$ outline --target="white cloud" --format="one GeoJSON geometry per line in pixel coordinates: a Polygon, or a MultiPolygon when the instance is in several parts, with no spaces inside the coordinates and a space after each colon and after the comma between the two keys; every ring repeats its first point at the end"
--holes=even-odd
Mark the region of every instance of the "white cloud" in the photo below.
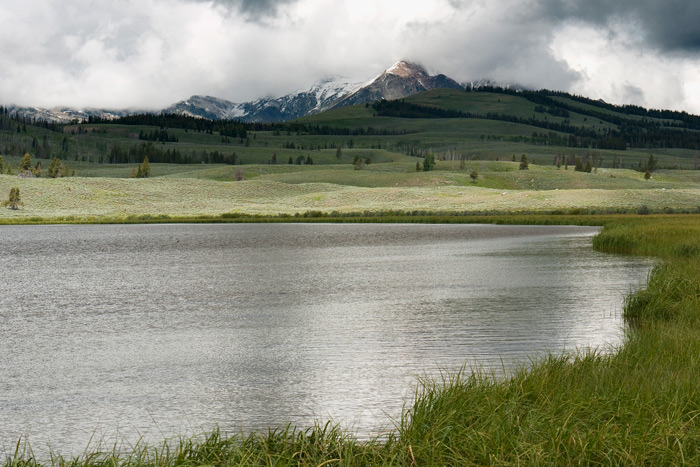
{"type": "Polygon", "coordinates": [[[461,0],[267,0],[255,3],[249,0],[127,0],[107,2],[84,0],[28,0],[5,3],[0,24],[0,103],[47,106],[62,105],[124,108],[161,108],[193,94],[209,94],[239,102],[269,95],[279,95],[307,87],[321,77],[338,74],[366,79],[402,58],[419,61],[433,72],[441,72],[459,80],[490,79],[533,87],[569,90],[615,102],[627,102],[700,111],[697,83],[698,58],[687,54],[670,58],[645,42],[641,26],[619,28],[608,21],[575,22],[575,18],[544,14],[539,5],[549,5],[555,0],[461,0]]]}
{"type": "Polygon", "coordinates": [[[572,92],[594,98],[600,98],[611,103],[626,104],[632,103],[652,108],[665,108],[691,111],[700,114],[700,96],[693,90],[697,87],[689,84],[697,81],[697,62],[687,57],[662,55],[647,47],[638,33],[637,25],[633,23],[623,23],[615,24],[615,34],[603,34],[599,29],[580,23],[566,25],[555,34],[552,48],[554,55],[580,74],[581,78],[570,87],[572,92]]]}

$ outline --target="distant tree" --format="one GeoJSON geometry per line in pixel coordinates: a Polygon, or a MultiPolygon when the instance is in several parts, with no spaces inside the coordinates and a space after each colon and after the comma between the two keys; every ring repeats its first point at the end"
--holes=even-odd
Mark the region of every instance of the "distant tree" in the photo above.
{"type": "Polygon", "coordinates": [[[270,164],[276,164],[277,162],[277,157],[276,153],[277,152],[273,153],[272,159],[270,160],[270,164]]]}
{"type": "Polygon", "coordinates": [[[244,179],[244,173],[242,167],[237,167],[234,176],[234,180],[237,181],[243,181],[244,179]]]}
{"type": "Polygon", "coordinates": [[[432,171],[435,166],[435,156],[431,153],[430,152],[425,156],[423,164],[423,171],[427,172],[428,171],[432,171]]]}
{"type": "Polygon", "coordinates": [[[40,161],[38,161],[32,173],[36,177],[41,177],[42,173],[42,165],[40,161]]]}
{"type": "Polygon", "coordinates": [[[371,158],[369,157],[368,156],[365,160],[365,164],[367,165],[371,164],[371,158]]]}
{"type": "Polygon", "coordinates": [[[651,172],[648,170],[647,169],[644,175],[644,179],[646,180],[649,180],[651,177],[651,172]]]}
{"type": "Polygon", "coordinates": [[[653,154],[650,154],[648,161],[647,160],[646,170],[650,172],[654,172],[657,170],[658,164],[657,160],[654,158],[653,154]]]}
{"type": "Polygon", "coordinates": [[[10,163],[7,164],[6,174],[9,175],[13,175],[13,173],[12,168],[10,163]]]}
{"type": "Polygon", "coordinates": [[[149,160],[148,156],[145,156],[143,161],[138,167],[136,174],[136,178],[149,178],[151,173],[150,163],[149,160]]]}
{"type": "Polygon", "coordinates": [[[2,204],[12,210],[18,210],[23,203],[21,200],[19,188],[11,188],[8,199],[2,204]]]}
{"type": "Polygon", "coordinates": [[[342,151],[340,146],[338,146],[336,150],[336,158],[340,159],[342,156],[342,151]]]}
{"type": "Polygon", "coordinates": [[[460,162],[459,166],[460,170],[464,170],[466,167],[466,157],[467,156],[463,155],[461,156],[460,157],[460,162]]]}
{"type": "Polygon", "coordinates": [[[305,164],[308,165],[313,165],[313,160],[310,155],[308,155],[305,161],[305,164]]]}
{"type": "Polygon", "coordinates": [[[587,173],[591,173],[592,171],[592,167],[590,159],[589,160],[588,159],[584,168],[584,171],[587,173]]]}
{"type": "Polygon", "coordinates": [[[50,148],[47,137],[45,134],[42,139],[42,147],[41,145],[42,152],[45,156],[45,157],[49,155],[50,149],[50,148]]]}
{"type": "Polygon", "coordinates": [[[4,159],[0,154],[0,174],[3,174],[4,172],[4,167],[5,161],[4,163],[4,159]]]}
{"type": "Polygon", "coordinates": [[[476,183],[479,175],[478,174],[477,170],[473,170],[470,172],[470,176],[473,182],[476,183]]]}
{"type": "Polygon", "coordinates": [[[357,156],[356,155],[353,161],[353,165],[355,170],[361,170],[363,169],[365,164],[361,157],[357,156]]]}
{"type": "Polygon", "coordinates": [[[26,152],[20,162],[19,169],[20,172],[24,172],[33,170],[32,169],[32,159],[30,154],[26,152]]]}
{"type": "MultiPolygon", "coordinates": [[[[694,159],[694,170],[698,170],[699,166],[699,158],[698,154],[695,154],[694,159]]],[[[1,169],[1,165],[0,168],[1,169]]],[[[0,171],[1,174],[1,170],[0,171]]]]}
{"type": "Polygon", "coordinates": [[[584,170],[584,166],[582,161],[580,157],[576,157],[575,159],[574,170],[579,172],[583,172],[584,170]]]}
{"type": "Polygon", "coordinates": [[[292,156],[290,156],[288,160],[288,164],[291,165],[295,164],[294,163],[292,156]]]}
{"type": "Polygon", "coordinates": [[[522,154],[519,167],[519,170],[528,170],[529,168],[529,164],[527,156],[524,154],[522,154]]]}
{"type": "Polygon", "coordinates": [[[420,163],[421,162],[416,162],[416,171],[422,171],[423,169],[420,163]]]}
{"type": "Polygon", "coordinates": [[[47,170],[47,176],[50,178],[55,178],[62,177],[66,176],[67,171],[67,167],[63,164],[59,158],[53,157],[51,161],[47,170]]]}

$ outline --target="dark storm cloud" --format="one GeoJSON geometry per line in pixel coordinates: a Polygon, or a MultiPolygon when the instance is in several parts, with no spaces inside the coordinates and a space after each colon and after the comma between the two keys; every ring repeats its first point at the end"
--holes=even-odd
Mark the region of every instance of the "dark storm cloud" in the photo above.
{"type": "Polygon", "coordinates": [[[700,53],[700,2],[696,0],[614,0],[541,0],[537,13],[555,20],[578,20],[599,25],[610,25],[620,20],[635,21],[638,25],[641,33],[650,46],[666,51],[681,53],[700,53]]]}
{"type": "Polygon", "coordinates": [[[221,5],[241,13],[248,19],[255,20],[259,20],[276,16],[281,6],[287,5],[295,2],[298,0],[194,0],[199,2],[210,1],[217,5],[221,5]]]}

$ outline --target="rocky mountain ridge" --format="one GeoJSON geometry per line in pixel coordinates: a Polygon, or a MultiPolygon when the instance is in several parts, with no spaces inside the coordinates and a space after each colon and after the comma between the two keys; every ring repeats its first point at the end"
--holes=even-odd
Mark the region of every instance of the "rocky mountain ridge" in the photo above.
{"type": "MultiPolygon", "coordinates": [[[[176,103],[158,112],[182,114],[214,120],[223,119],[238,119],[249,122],[256,121],[274,122],[290,120],[336,108],[384,99],[398,99],[431,89],[442,88],[462,89],[466,87],[477,87],[494,83],[483,81],[462,84],[442,74],[432,76],[421,66],[403,59],[370,80],[360,81],[341,77],[329,78],[319,81],[308,89],[299,91],[280,97],[268,97],[242,103],[237,103],[216,97],[196,95],[176,103]]],[[[93,109],[76,110],[68,107],[48,109],[29,107],[11,107],[9,109],[11,113],[29,118],[63,123],[85,120],[91,117],[111,119],[145,111],[93,109]]]]}

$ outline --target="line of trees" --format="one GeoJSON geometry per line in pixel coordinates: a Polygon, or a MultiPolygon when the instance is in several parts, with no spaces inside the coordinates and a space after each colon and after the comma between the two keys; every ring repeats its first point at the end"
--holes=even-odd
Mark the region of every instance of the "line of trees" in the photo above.
{"type": "Polygon", "coordinates": [[[235,164],[242,163],[235,152],[230,154],[226,154],[217,150],[213,151],[202,151],[198,152],[194,151],[187,153],[176,148],[162,148],[155,145],[151,142],[144,142],[138,145],[132,145],[127,147],[117,144],[112,147],[105,162],[115,164],[135,163],[142,161],[146,158],[153,163],[196,164],[206,163],[217,164],[235,164]]]}

